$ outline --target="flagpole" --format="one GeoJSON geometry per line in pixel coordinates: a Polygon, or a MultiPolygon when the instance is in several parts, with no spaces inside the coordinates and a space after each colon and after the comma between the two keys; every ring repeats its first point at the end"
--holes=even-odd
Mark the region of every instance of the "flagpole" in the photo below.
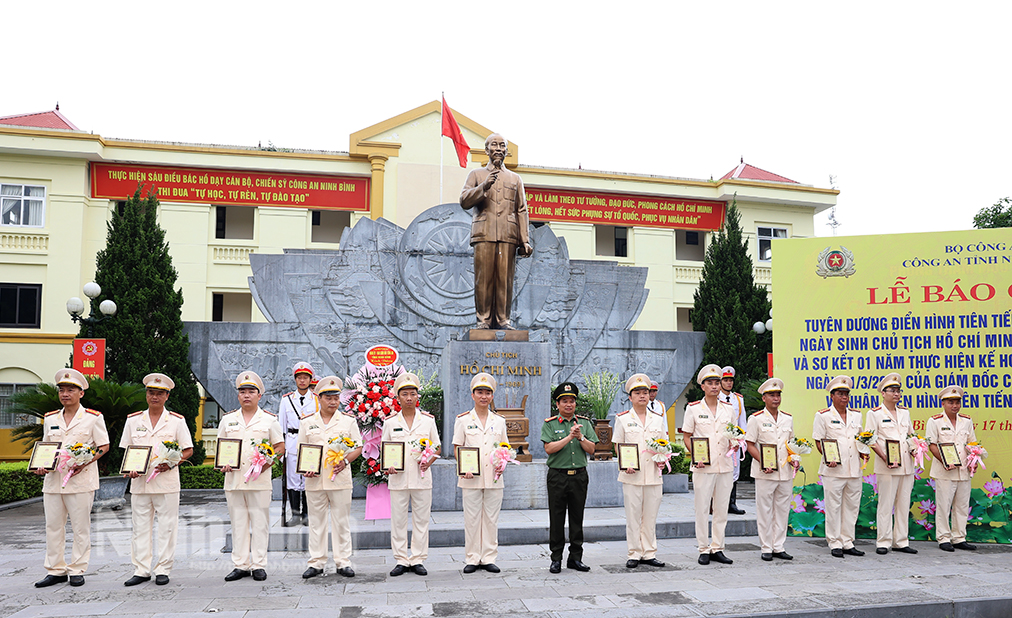
{"type": "Polygon", "coordinates": [[[445,92],[441,92],[441,99],[440,104],[441,114],[441,122],[439,138],[440,142],[440,155],[439,166],[440,174],[439,193],[437,201],[437,205],[442,203],[443,187],[443,151],[444,145],[442,132],[444,108],[445,96],[445,92]]]}

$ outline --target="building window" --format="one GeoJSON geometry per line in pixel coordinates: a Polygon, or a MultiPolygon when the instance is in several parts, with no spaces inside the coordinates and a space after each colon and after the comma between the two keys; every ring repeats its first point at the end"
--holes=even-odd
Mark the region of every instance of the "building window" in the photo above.
{"type": "Polygon", "coordinates": [[[255,208],[239,206],[216,206],[215,213],[215,239],[229,239],[250,240],[254,239],[254,230],[255,208]]]}
{"type": "Polygon", "coordinates": [[[787,238],[787,230],[782,228],[762,227],[758,227],[758,257],[760,261],[771,261],[772,257],[772,240],[775,238],[787,238]]]}
{"type": "Polygon", "coordinates": [[[682,261],[695,261],[702,262],[705,258],[705,251],[703,246],[700,242],[699,231],[681,230],[675,230],[675,239],[676,259],[682,261]]]}
{"type": "Polygon", "coordinates": [[[325,210],[327,211],[311,211],[312,223],[311,238],[311,242],[334,243],[339,243],[343,232],[346,227],[350,227],[351,223],[351,213],[346,211],[325,210]]]}
{"type": "Polygon", "coordinates": [[[596,237],[596,255],[610,257],[628,257],[628,228],[602,225],[595,225],[596,237]]]}
{"type": "Polygon", "coordinates": [[[7,328],[40,328],[41,298],[42,285],[26,284],[0,283],[0,327],[7,328]]]}
{"type": "Polygon", "coordinates": [[[252,296],[248,293],[212,293],[212,322],[252,322],[252,296]]]}
{"type": "Polygon", "coordinates": [[[32,423],[38,419],[26,414],[15,414],[10,411],[11,407],[10,397],[16,393],[24,391],[34,388],[34,384],[22,384],[0,383],[0,428],[13,428],[32,423]]]}
{"type": "Polygon", "coordinates": [[[13,184],[1,184],[0,189],[0,209],[2,213],[0,217],[0,225],[41,227],[44,222],[45,187],[13,184]]]}

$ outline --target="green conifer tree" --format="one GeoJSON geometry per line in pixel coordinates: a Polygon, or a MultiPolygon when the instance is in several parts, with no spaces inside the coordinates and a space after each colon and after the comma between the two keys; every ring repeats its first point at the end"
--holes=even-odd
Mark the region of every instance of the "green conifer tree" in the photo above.
{"type": "Polygon", "coordinates": [[[692,322],[695,331],[705,331],[707,335],[703,350],[703,365],[713,363],[721,366],[732,365],[736,370],[736,386],[748,380],[764,380],[767,374],[766,354],[772,351],[772,333],[757,335],[753,329],[754,322],[768,320],[771,305],[766,288],[754,282],[753,264],[748,251],[748,243],[743,237],[736,200],[732,200],[727,212],[725,224],[707,249],[700,284],[694,295],[692,322]]]}
{"type": "MultiPolygon", "coordinates": [[[[106,380],[140,383],[147,373],[157,372],[167,374],[176,384],[165,407],[184,416],[195,442],[192,463],[203,464],[204,450],[195,433],[200,402],[197,386],[188,360],[189,340],[183,329],[181,310],[183,302],[182,290],[176,290],[177,272],[173,266],[164,231],[157,222],[158,199],[151,193],[144,197],[139,187],[122,208],[114,210],[111,221],[107,225],[107,245],[97,254],[95,280],[103,289],[96,303],[106,298],[114,300],[118,308],[116,316],[93,326],[93,336],[106,339],[106,380]]],[[[118,447],[120,436],[111,436],[113,449],[118,447]]],[[[85,336],[86,330],[83,324],[80,336],[85,336]]]]}

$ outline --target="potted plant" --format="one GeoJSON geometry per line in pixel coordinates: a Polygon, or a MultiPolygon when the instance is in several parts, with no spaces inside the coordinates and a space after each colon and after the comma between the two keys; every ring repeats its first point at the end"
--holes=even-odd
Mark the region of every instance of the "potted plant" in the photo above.
{"type": "Polygon", "coordinates": [[[583,376],[586,387],[586,395],[580,398],[585,400],[593,413],[598,441],[595,450],[595,459],[606,460],[612,458],[612,429],[607,417],[615,397],[620,387],[620,381],[618,375],[606,370],[583,376]]]}

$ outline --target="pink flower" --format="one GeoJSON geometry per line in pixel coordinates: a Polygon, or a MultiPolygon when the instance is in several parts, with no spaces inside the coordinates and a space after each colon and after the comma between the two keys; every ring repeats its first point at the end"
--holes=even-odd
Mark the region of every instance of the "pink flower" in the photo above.
{"type": "Polygon", "coordinates": [[[925,530],[931,530],[934,526],[925,519],[926,520],[915,520],[915,523],[922,526],[925,530]]]}
{"type": "Polygon", "coordinates": [[[936,489],[936,484],[934,479],[930,478],[929,478],[927,482],[927,483],[933,490],[936,489]]]}
{"type": "Polygon", "coordinates": [[[983,489],[989,498],[993,498],[1004,493],[1005,489],[1001,480],[999,479],[993,479],[983,484],[983,489]]]}
{"type": "Polygon", "coordinates": [[[815,498],[815,510],[820,513],[825,513],[825,505],[824,500],[815,498]]]}
{"type": "Polygon", "coordinates": [[[916,504],[923,514],[934,514],[936,511],[936,504],[930,500],[924,500],[917,503],[916,504]]]}
{"type": "Polygon", "coordinates": [[[915,480],[918,480],[922,478],[922,474],[924,473],[924,469],[919,467],[916,467],[914,473],[915,480]]]}
{"type": "Polygon", "coordinates": [[[800,495],[794,493],[792,501],[792,507],[791,507],[794,512],[801,513],[806,511],[804,501],[800,495]]]}
{"type": "Polygon", "coordinates": [[[871,474],[863,477],[863,482],[872,485],[875,493],[877,493],[877,478],[875,474],[871,474]]]}

